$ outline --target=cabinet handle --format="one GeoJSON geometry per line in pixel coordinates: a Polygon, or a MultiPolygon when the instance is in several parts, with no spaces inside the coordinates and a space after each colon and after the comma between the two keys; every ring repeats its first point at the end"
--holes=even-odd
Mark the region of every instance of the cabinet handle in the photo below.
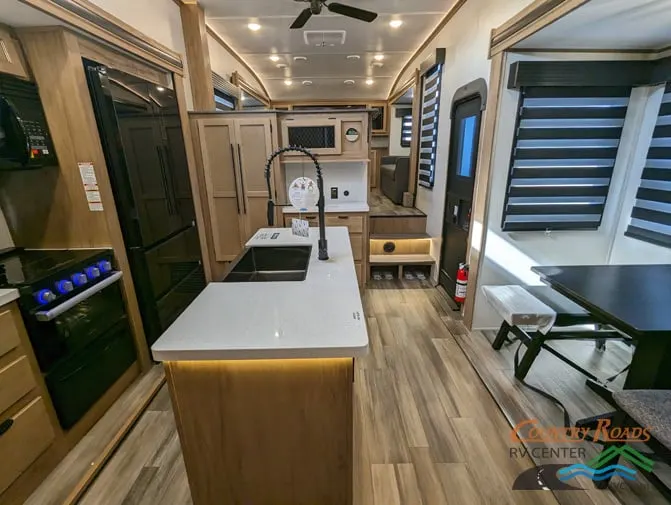
{"type": "Polygon", "coordinates": [[[237,146],[238,150],[238,154],[239,164],[241,176],[242,197],[243,209],[245,215],[246,213],[246,199],[244,183],[244,177],[245,179],[244,171],[242,166],[241,147],[239,143],[237,146]]]}
{"type": "Polygon", "coordinates": [[[235,188],[236,202],[238,214],[240,214],[240,205],[238,193],[237,175],[234,163],[235,157],[233,144],[230,145],[232,159],[231,157],[234,180],[235,188]]]}
{"type": "Polygon", "coordinates": [[[316,216],[305,216],[305,219],[309,221],[317,219],[316,218],[316,216]]]}
{"type": "Polygon", "coordinates": [[[169,215],[174,215],[172,204],[172,200],[170,195],[170,191],[165,170],[165,165],[162,152],[160,147],[156,145],[156,150],[159,161],[160,168],[162,181],[163,186],[165,195],[168,212],[169,215]]]}
{"type": "Polygon", "coordinates": [[[12,426],[14,424],[14,420],[10,418],[0,423],[0,436],[4,435],[12,426]]]}
{"type": "Polygon", "coordinates": [[[344,216],[340,215],[339,217],[338,215],[338,219],[345,220],[349,219],[349,216],[344,216]]]}

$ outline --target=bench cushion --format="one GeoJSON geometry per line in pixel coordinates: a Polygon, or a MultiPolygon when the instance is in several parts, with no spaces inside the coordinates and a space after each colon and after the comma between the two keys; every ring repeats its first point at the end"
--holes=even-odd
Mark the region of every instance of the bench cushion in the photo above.
{"type": "Polygon", "coordinates": [[[583,324],[593,324],[596,322],[594,318],[590,313],[549,286],[541,285],[543,286],[525,286],[526,290],[538,299],[551,308],[558,314],[555,322],[555,326],[562,327],[583,324]]]}
{"type": "Polygon", "coordinates": [[[618,406],[632,418],[643,427],[649,427],[651,435],[668,449],[671,450],[671,391],[667,390],[624,390],[613,393],[613,397],[618,406]]]}
{"type": "Polygon", "coordinates": [[[553,327],[557,314],[553,309],[520,286],[512,285],[508,286],[483,286],[482,291],[486,299],[505,321],[512,326],[536,326],[540,332],[545,334],[553,327]]]}

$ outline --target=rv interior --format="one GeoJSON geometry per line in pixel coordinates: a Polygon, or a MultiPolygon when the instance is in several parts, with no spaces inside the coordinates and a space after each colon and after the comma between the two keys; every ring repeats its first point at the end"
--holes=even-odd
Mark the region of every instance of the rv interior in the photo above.
{"type": "Polygon", "coordinates": [[[671,501],[671,0],[110,0],[2,0],[0,7],[0,505],[315,505],[469,505],[499,503],[522,505],[662,505],[671,501]]]}

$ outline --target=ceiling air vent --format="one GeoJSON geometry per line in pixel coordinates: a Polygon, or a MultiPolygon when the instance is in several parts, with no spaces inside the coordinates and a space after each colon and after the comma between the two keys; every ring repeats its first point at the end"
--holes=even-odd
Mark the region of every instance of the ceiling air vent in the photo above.
{"type": "Polygon", "coordinates": [[[342,30],[328,30],[324,31],[304,30],[304,40],[306,45],[314,47],[333,47],[345,44],[346,35],[346,31],[342,30]]]}

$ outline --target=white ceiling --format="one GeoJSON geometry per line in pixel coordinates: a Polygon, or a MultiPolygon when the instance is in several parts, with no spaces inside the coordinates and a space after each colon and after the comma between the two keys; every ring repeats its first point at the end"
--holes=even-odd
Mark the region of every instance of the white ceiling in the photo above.
{"type": "Polygon", "coordinates": [[[530,49],[575,49],[656,50],[671,46],[671,0],[591,0],[590,2],[521,42],[515,47],[530,49]]]}
{"type": "Polygon", "coordinates": [[[17,27],[54,26],[62,24],[61,22],[38,10],[24,4],[16,0],[0,0],[0,22],[8,26],[17,27]]]}
{"type": "Polygon", "coordinates": [[[394,79],[407,61],[439,22],[455,0],[338,0],[338,2],[379,13],[378,18],[371,24],[329,13],[325,8],[319,16],[313,16],[303,29],[293,30],[289,28],[296,16],[310,4],[293,0],[198,0],[205,10],[208,24],[256,71],[266,86],[273,100],[386,99],[394,79]],[[346,30],[345,45],[324,48],[305,45],[303,30],[346,30]],[[383,67],[372,67],[373,56],[379,53],[384,54],[383,67]],[[395,30],[388,25],[392,19],[402,19],[403,25],[395,30]],[[250,31],[246,25],[254,21],[263,27],[257,32],[250,31]],[[306,56],[307,62],[294,62],[293,56],[306,56]],[[346,55],[358,55],[362,58],[357,61],[348,60],[346,55]],[[276,53],[281,59],[273,63],[268,57],[276,53]],[[344,80],[355,80],[355,85],[345,85],[344,80]],[[304,80],[313,81],[311,86],[301,85],[304,80]],[[366,86],[365,81],[372,78],[375,82],[366,86]],[[290,87],[284,81],[290,78],[293,83],[290,87]],[[285,64],[286,68],[278,68],[278,64],[285,64]]]}

